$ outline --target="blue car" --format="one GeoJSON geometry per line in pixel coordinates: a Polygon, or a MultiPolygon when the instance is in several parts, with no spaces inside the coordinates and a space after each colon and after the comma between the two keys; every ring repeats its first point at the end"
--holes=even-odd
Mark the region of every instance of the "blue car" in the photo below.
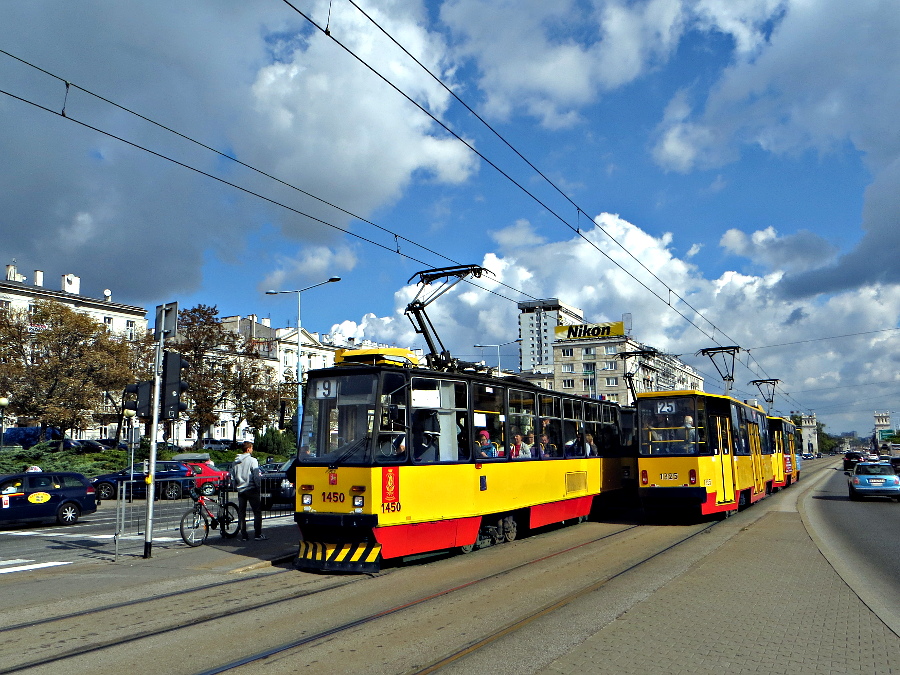
{"type": "Polygon", "coordinates": [[[62,525],[70,525],[76,523],[81,515],[93,513],[97,510],[95,490],[86,477],[81,474],[73,472],[27,472],[23,473],[0,476],[0,525],[34,521],[55,521],[62,525]]]}
{"type": "MultiPolygon", "coordinates": [[[[184,463],[176,461],[156,461],[155,479],[156,485],[155,491],[157,496],[171,500],[185,498],[195,486],[193,469],[184,463]]],[[[129,484],[134,497],[146,497],[146,487],[143,464],[137,464],[131,469],[126,469],[119,472],[101,475],[91,479],[97,494],[97,499],[105,501],[116,499],[120,483],[127,484],[133,478],[134,482],[129,484]]]]}
{"type": "Polygon", "coordinates": [[[889,463],[859,462],[852,471],[845,472],[848,477],[848,484],[849,498],[855,502],[870,496],[888,497],[900,502],[900,477],[896,473],[894,467],[889,463]]]}

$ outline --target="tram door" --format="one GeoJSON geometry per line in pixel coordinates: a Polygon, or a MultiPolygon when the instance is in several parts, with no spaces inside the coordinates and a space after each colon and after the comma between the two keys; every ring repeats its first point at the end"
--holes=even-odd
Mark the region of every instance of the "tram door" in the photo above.
{"type": "Polygon", "coordinates": [[[711,435],[719,451],[720,467],[720,474],[721,484],[717,490],[718,495],[717,500],[718,504],[733,502],[735,498],[734,481],[734,468],[731,438],[730,421],[728,417],[710,415],[709,418],[711,435]]]}
{"type": "Polygon", "coordinates": [[[748,427],[753,474],[754,486],[754,494],[758,494],[765,489],[766,477],[766,473],[763,468],[763,456],[761,453],[761,445],[760,434],[758,425],[752,423],[748,423],[748,427]]]}
{"type": "Polygon", "coordinates": [[[775,467],[775,474],[774,478],[777,483],[785,483],[785,452],[783,431],[779,430],[775,430],[772,434],[771,442],[773,443],[775,454],[774,469],[775,467]]]}

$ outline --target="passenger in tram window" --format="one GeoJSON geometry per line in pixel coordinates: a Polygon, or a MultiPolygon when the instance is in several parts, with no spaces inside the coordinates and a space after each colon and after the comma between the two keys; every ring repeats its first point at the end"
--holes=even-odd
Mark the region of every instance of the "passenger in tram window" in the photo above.
{"type": "Polygon", "coordinates": [[[477,450],[477,456],[483,458],[492,458],[497,456],[497,452],[495,446],[491,441],[489,432],[486,430],[481,430],[478,435],[479,442],[479,446],[477,450]]]}
{"type": "Polygon", "coordinates": [[[515,433],[513,437],[514,440],[509,449],[509,457],[513,459],[526,459],[529,455],[527,446],[523,442],[523,437],[521,433],[515,433]]]}
{"type": "Polygon", "coordinates": [[[584,439],[584,443],[585,455],[595,457],[599,455],[598,454],[597,446],[594,444],[594,440],[592,434],[585,434],[584,439]]]}

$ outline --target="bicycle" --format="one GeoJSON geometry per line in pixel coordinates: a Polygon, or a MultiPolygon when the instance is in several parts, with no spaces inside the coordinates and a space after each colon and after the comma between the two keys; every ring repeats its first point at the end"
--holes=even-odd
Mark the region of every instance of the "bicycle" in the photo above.
{"type": "Polygon", "coordinates": [[[210,529],[220,529],[223,538],[233,538],[238,534],[239,524],[239,514],[236,503],[226,501],[225,492],[220,488],[219,493],[217,514],[213,515],[208,506],[208,498],[195,488],[191,488],[190,497],[194,502],[193,507],[183,515],[180,525],[180,531],[182,539],[188,546],[195,547],[202,545],[206,540],[210,529]]]}

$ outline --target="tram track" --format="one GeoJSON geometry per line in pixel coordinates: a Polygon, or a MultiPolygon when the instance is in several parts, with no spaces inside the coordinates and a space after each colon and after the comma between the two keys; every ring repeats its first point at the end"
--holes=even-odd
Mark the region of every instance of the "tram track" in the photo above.
{"type": "MultiPolygon", "coordinates": [[[[333,590],[364,581],[365,577],[345,578],[341,581],[301,592],[292,587],[280,586],[273,590],[279,596],[235,606],[230,603],[213,603],[218,606],[212,610],[199,606],[182,614],[177,622],[135,631],[127,636],[105,639],[95,639],[75,647],[12,666],[0,665],[0,675],[18,672],[43,665],[54,664],[80,656],[181,630],[186,627],[215,621],[225,616],[233,616],[262,609],[286,602],[333,590]]],[[[129,610],[148,612],[162,611],[154,605],[164,605],[176,598],[181,605],[191,606],[195,598],[208,601],[221,593],[222,587],[248,583],[246,579],[237,579],[219,583],[106,605],[101,607],[6,626],[0,629],[5,649],[14,650],[17,640],[29,644],[20,653],[33,653],[35,642],[39,643],[53,635],[70,633],[74,625],[88,618],[92,624],[104,622],[104,615],[129,610]],[[34,629],[43,629],[36,633],[34,629]]],[[[290,569],[260,577],[267,581],[292,573],[290,569]]],[[[109,616],[119,624],[126,622],[128,615],[109,616]]],[[[79,638],[70,635],[65,642],[70,642],[79,638]]],[[[92,630],[90,636],[97,636],[96,630],[92,630]]],[[[147,620],[138,620],[138,626],[147,620]]]]}
{"type": "MultiPolygon", "coordinates": [[[[331,576],[303,575],[303,579],[312,579],[316,587],[304,590],[284,581],[296,573],[290,570],[272,573],[252,580],[254,601],[239,597],[229,598],[223,586],[236,588],[250,579],[234,580],[142,598],[71,613],[8,625],[1,629],[5,653],[24,656],[21,662],[11,663],[8,655],[0,668],[0,675],[51,665],[55,669],[88,654],[93,656],[135,643],[172,634],[267,609],[286,603],[299,601],[378,578],[384,578],[409,567],[387,568],[377,575],[331,576]],[[130,627],[125,635],[110,635],[91,628],[78,630],[87,619],[91,626],[105,625],[130,627]],[[185,609],[173,616],[170,609],[173,601],[185,609]],[[45,648],[36,650],[36,644],[45,648]]],[[[316,641],[477,584],[508,574],[525,565],[539,563],[616,537],[636,529],[638,525],[630,525],[617,530],[536,558],[514,568],[502,570],[394,607],[341,624],[298,642],[316,641]]],[[[248,663],[266,656],[254,655],[248,663]]],[[[477,554],[465,558],[475,560],[477,554]]],[[[236,667],[231,663],[224,670],[236,667]]]]}
{"type": "MultiPolygon", "coordinates": [[[[484,576],[464,584],[446,589],[391,608],[332,627],[327,630],[276,646],[216,667],[201,671],[198,675],[212,675],[240,670],[245,667],[259,668],[260,662],[331,639],[341,634],[430,602],[515,573],[525,567],[545,563],[555,557],[570,553],[578,549],[634,530],[639,526],[631,526],[602,537],[531,560],[494,574],[484,576]]],[[[709,532],[717,523],[705,523],[693,527],[690,534],[616,571],[551,601],[524,615],[515,618],[488,635],[484,635],[422,666],[405,671],[406,675],[432,673],[527,626],[536,620],[560,609],[602,588],[612,581],[633,571],[702,534],[709,532]]],[[[267,664],[268,671],[272,664],[267,664]]]]}

